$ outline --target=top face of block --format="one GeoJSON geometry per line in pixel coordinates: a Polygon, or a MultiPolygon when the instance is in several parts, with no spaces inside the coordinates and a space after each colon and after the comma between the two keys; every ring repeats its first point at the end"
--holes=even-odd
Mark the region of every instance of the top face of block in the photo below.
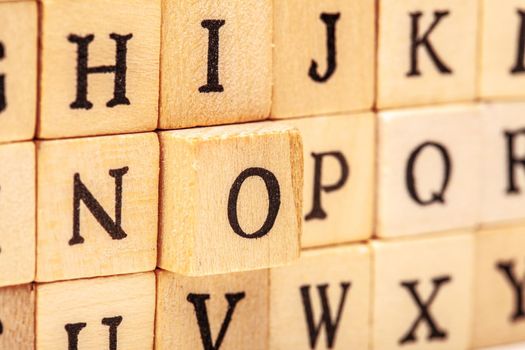
{"type": "Polygon", "coordinates": [[[397,0],[379,0],[378,63],[378,87],[377,105],[379,109],[387,108],[473,100],[475,95],[478,29],[477,25],[478,13],[478,0],[434,0],[428,1],[410,0],[401,2],[397,0]]]}
{"type": "Polygon", "coordinates": [[[217,0],[213,1],[201,0],[162,0],[163,8],[161,68],[160,128],[166,129],[223,124],[264,119],[268,117],[271,103],[272,25],[272,0],[217,0]]]}
{"type": "Polygon", "coordinates": [[[281,118],[370,109],[373,103],[374,93],[375,47],[375,1],[361,0],[279,0],[274,2],[274,60],[272,117],[281,118]]]}
{"type": "Polygon", "coordinates": [[[42,28],[40,117],[38,134],[39,138],[56,138],[76,136],[111,134],[154,130],[157,126],[158,112],[159,62],[160,42],[160,0],[118,0],[114,1],[100,0],[67,0],[63,1],[43,0],[42,5],[42,28]]]}
{"type": "Polygon", "coordinates": [[[300,136],[296,130],[289,127],[270,123],[257,123],[209,128],[191,129],[161,133],[161,163],[160,248],[159,267],[182,274],[203,275],[257,269],[286,263],[298,257],[301,224],[302,164],[302,148],[300,136]]]}

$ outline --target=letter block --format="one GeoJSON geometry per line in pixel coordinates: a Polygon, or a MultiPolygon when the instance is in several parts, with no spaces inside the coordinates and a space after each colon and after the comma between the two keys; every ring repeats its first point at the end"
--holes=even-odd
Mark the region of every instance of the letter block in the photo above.
{"type": "Polygon", "coordinates": [[[272,0],[218,0],[214,1],[202,0],[162,0],[163,13],[162,30],[160,113],[159,127],[163,129],[168,129],[234,123],[266,119],[269,115],[271,102],[272,48],[272,0]]]}
{"type": "Polygon", "coordinates": [[[470,345],[472,314],[471,305],[473,297],[474,239],[472,232],[455,232],[448,235],[436,235],[423,238],[373,241],[371,245],[374,266],[372,327],[373,333],[373,350],[410,348],[417,349],[467,349],[470,345]]]}
{"type": "Polygon", "coordinates": [[[443,231],[454,229],[473,227],[478,221],[479,204],[481,197],[479,193],[481,182],[479,173],[481,153],[481,126],[479,109],[473,105],[454,105],[445,107],[422,108],[383,112],[379,114],[378,177],[377,237],[391,237],[443,231]]]}
{"type": "Polygon", "coordinates": [[[158,288],[155,339],[155,350],[185,349],[215,349],[228,350],[243,349],[264,350],[268,349],[268,270],[261,270],[203,277],[187,277],[166,271],[157,271],[158,288]]]}
{"type": "Polygon", "coordinates": [[[40,115],[38,137],[43,138],[54,138],[135,132],[155,130],[158,121],[160,29],[161,11],[160,0],[42,0],[40,103],[40,115]]]}
{"type": "Polygon", "coordinates": [[[29,140],[33,138],[35,132],[36,118],[37,94],[37,24],[38,18],[36,1],[20,1],[16,2],[0,2],[0,142],[24,140],[29,140]]]}
{"type": "Polygon", "coordinates": [[[370,253],[367,246],[361,244],[303,251],[299,261],[291,265],[270,270],[270,349],[369,349],[369,328],[370,316],[371,272],[370,253]]]}
{"type": "Polygon", "coordinates": [[[0,349],[20,349],[29,350],[34,349],[35,329],[35,322],[34,318],[35,312],[35,299],[34,286],[31,284],[0,288],[0,349]]]}
{"type": "Polygon", "coordinates": [[[135,134],[38,142],[37,261],[37,281],[41,282],[147,271],[152,271],[156,264],[158,211],[159,143],[155,133],[135,134]]]}
{"type": "Polygon", "coordinates": [[[68,349],[73,350],[127,349],[134,350],[153,349],[153,344],[155,309],[155,276],[153,272],[139,274],[49,283],[37,285],[36,338],[36,349],[43,350],[68,349]]]}
{"type": "Polygon", "coordinates": [[[372,109],[374,96],[375,56],[375,2],[366,0],[276,0],[274,4],[274,63],[272,117],[278,118],[295,117],[330,113],[372,109]]]}
{"type": "Polygon", "coordinates": [[[379,0],[379,7],[377,95],[377,107],[381,109],[441,103],[446,102],[474,100],[476,89],[478,26],[478,0],[433,0],[427,1],[411,0],[401,2],[397,0],[379,0]]]}
{"type": "Polygon", "coordinates": [[[292,127],[267,122],[253,124],[237,125],[164,132],[160,133],[161,149],[161,188],[159,252],[159,267],[177,273],[196,276],[256,269],[284,264],[298,258],[300,248],[302,177],[302,146],[299,133],[292,127]]]}
{"type": "Polygon", "coordinates": [[[324,246],[333,244],[365,240],[371,237],[374,218],[375,160],[375,116],[371,113],[351,115],[292,119],[286,120],[286,124],[297,127],[301,134],[304,146],[305,174],[305,182],[304,187],[302,247],[324,246]]]}

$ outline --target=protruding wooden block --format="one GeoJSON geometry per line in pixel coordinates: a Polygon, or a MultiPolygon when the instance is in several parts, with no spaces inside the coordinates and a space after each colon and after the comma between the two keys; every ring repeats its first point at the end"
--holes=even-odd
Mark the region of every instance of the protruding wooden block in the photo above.
{"type": "Polygon", "coordinates": [[[370,322],[371,266],[369,248],[364,245],[351,245],[304,251],[301,258],[293,265],[270,270],[270,350],[285,349],[369,349],[370,322]]]}
{"type": "Polygon", "coordinates": [[[156,128],[158,116],[160,32],[161,11],[160,0],[42,0],[41,9],[42,13],[40,99],[40,115],[38,137],[43,138],[52,138],[148,131],[156,128]]]}
{"type": "Polygon", "coordinates": [[[371,326],[373,331],[373,349],[467,349],[470,345],[473,294],[474,246],[473,234],[459,232],[451,235],[431,236],[426,238],[379,241],[372,241],[374,290],[372,294],[373,306],[373,318],[371,326]]]}
{"type": "Polygon", "coordinates": [[[474,99],[476,90],[478,26],[478,0],[432,0],[428,1],[410,0],[401,2],[397,0],[379,0],[378,62],[377,105],[379,109],[441,103],[456,101],[469,101],[474,99]]]}
{"type": "Polygon", "coordinates": [[[33,138],[35,132],[37,97],[37,24],[38,18],[36,1],[20,1],[0,3],[0,141],[28,140],[33,138]]]}
{"type": "Polygon", "coordinates": [[[269,115],[271,102],[272,48],[272,0],[218,0],[214,1],[202,0],[162,0],[163,13],[162,30],[160,118],[159,123],[160,128],[166,129],[234,123],[266,119],[269,115]]]}
{"type": "Polygon", "coordinates": [[[159,144],[155,133],[136,134],[38,142],[38,146],[37,259],[37,281],[49,281],[147,271],[153,270],[156,262],[156,254],[158,215],[159,144]]]}
{"type": "Polygon", "coordinates": [[[158,270],[157,275],[157,305],[155,339],[155,350],[182,349],[213,349],[230,350],[245,349],[264,350],[268,349],[268,270],[263,270],[202,277],[186,277],[169,272],[158,270]]]}
{"type": "Polygon", "coordinates": [[[35,168],[35,145],[31,142],[0,145],[0,271],[0,286],[12,285],[26,283],[33,281],[35,274],[35,168]]]}
{"type": "Polygon", "coordinates": [[[34,349],[35,329],[35,322],[34,318],[35,312],[35,296],[33,284],[0,288],[0,349],[20,349],[29,350],[34,349]]]}
{"type": "Polygon", "coordinates": [[[303,165],[301,139],[297,130],[288,126],[268,122],[262,123],[182,130],[161,133],[161,188],[159,252],[159,267],[186,275],[204,275],[256,269],[284,264],[296,259],[299,255],[300,245],[303,165]]]}
{"type": "Polygon", "coordinates": [[[375,25],[376,15],[375,2],[366,0],[276,0],[274,4],[274,62],[272,116],[278,118],[305,116],[329,113],[371,109],[374,97],[375,57],[375,25]]]}
{"type": "Polygon", "coordinates": [[[375,181],[375,116],[369,113],[364,114],[296,119],[287,120],[286,124],[297,127],[301,134],[304,146],[305,174],[303,197],[303,222],[302,247],[312,247],[364,240],[371,236],[374,217],[375,181]]]}
{"type": "Polygon", "coordinates": [[[379,114],[378,187],[377,236],[382,237],[390,237],[425,233],[472,227],[479,221],[479,210],[481,178],[479,173],[481,153],[481,125],[479,109],[472,105],[465,105],[383,112],[379,114]]]}
{"type": "Polygon", "coordinates": [[[132,350],[153,349],[155,306],[155,276],[153,272],[149,273],[60,282],[37,285],[36,338],[36,348],[40,350],[73,349],[91,350],[110,349],[128,349],[132,350]]]}

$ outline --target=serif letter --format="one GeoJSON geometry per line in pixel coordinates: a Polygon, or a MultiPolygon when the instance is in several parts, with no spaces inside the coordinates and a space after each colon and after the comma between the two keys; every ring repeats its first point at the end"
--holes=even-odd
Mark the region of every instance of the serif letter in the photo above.
{"type": "Polygon", "coordinates": [[[326,71],[321,75],[318,70],[320,65],[313,59],[308,73],[311,79],[316,82],[323,83],[329,80],[334,73],[336,69],[337,65],[336,36],[336,26],[337,22],[340,18],[340,13],[336,13],[332,14],[328,13],[322,13],[320,16],[321,22],[322,20],[326,27],[326,37],[327,59],[326,71]]]}
{"type": "MultiPolygon", "coordinates": [[[[519,157],[515,154],[516,142],[516,138],[520,136],[525,136],[525,128],[513,131],[504,131],[504,136],[506,141],[507,165],[507,179],[508,177],[506,193],[509,194],[520,194],[521,191],[517,184],[516,177],[517,177],[516,170],[517,167],[520,166],[525,170],[525,151],[522,158],[517,158],[519,157]]],[[[525,144],[525,139],[523,141],[525,144]]]]}
{"type": "MultiPolygon", "coordinates": [[[[118,341],[117,333],[117,329],[123,320],[122,316],[114,316],[116,317],[102,318],[101,324],[109,327],[109,346],[108,350],[117,350],[118,346],[117,339],[118,341]]],[[[73,324],[66,324],[64,327],[68,335],[68,350],[78,350],[78,345],[79,335],[82,330],[87,326],[87,323],[75,323],[73,324]]]]}
{"type": "Polygon", "coordinates": [[[518,32],[517,47],[516,64],[511,68],[510,73],[513,74],[524,73],[525,71],[525,40],[525,11],[518,9],[517,13],[520,18],[520,23],[518,32]]]}
{"type": "Polygon", "coordinates": [[[515,263],[514,261],[501,261],[496,264],[496,269],[503,274],[504,278],[509,284],[512,290],[515,297],[515,305],[510,317],[511,322],[516,322],[525,319],[524,304],[524,298],[523,291],[525,282],[525,278],[518,279],[514,271],[515,263]]]}
{"type": "Polygon", "coordinates": [[[202,27],[208,29],[209,34],[208,43],[208,52],[207,75],[207,83],[199,88],[199,92],[203,93],[222,92],[225,90],[219,81],[219,31],[222,26],[225,25],[225,20],[205,20],[201,22],[202,27]]]}
{"type": "MultiPolygon", "coordinates": [[[[7,106],[5,92],[5,78],[6,80],[5,74],[0,74],[0,112],[3,112],[6,108],[7,106]]],[[[5,57],[5,49],[4,45],[1,41],[0,44],[0,60],[4,59],[5,57]]]]}

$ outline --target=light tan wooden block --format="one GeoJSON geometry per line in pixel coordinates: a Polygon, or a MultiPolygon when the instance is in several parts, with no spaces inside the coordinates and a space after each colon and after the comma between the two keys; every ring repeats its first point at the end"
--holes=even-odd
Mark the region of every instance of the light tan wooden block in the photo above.
{"type": "Polygon", "coordinates": [[[375,2],[366,0],[330,0],[326,1],[308,0],[275,0],[274,5],[274,60],[272,116],[278,118],[305,116],[329,113],[371,109],[374,97],[375,57],[375,2]]]}
{"type": "Polygon", "coordinates": [[[0,348],[5,349],[19,349],[30,350],[34,348],[35,320],[34,322],[35,309],[34,287],[30,284],[17,286],[0,288],[0,348]]]}
{"type": "Polygon", "coordinates": [[[386,108],[433,104],[456,101],[469,101],[474,99],[476,90],[478,26],[478,0],[434,0],[428,1],[408,0],[401,3],[397,0],[379,0],[379,8],[377,106],[382,109],[386,108]]]}
{"type": "Polygon", "coordinates": [[[35,145],[31,142],[0,145],[0,271],[0,286],[12,285],[26,283],[33,281],[35,274],[35,183],[35,145]]]}
{"type": "Polygon", "coordinates": [[[292,265],[270,270],[270,349],[368,349],[370,330],[369,326],[370,318],[371,272],[370,253],[367,245],[352,245],[303,251],[300,260],[292,265]]]}
{"type": "Polygon", "coordinates": [[[269,116],[271,101],[272,47],[272,0],[218,0],[214,1],[200,0],[162,0],[163,14],[162,29],[160,119],[159,124],[160,128],[165,129],[244,122],[265,119],[269,116]]]}
{"type": "Polygon", "coordinates": [[[73,349],[91,350],[110,349],[123,349],[138,350],[153,349],[154,322],[155,308],[155,275],[152,271],[147,273],[60,282],[37,285],[36,338],[36,348],[40,350],[73,349]]]}
{"type": "Polygon", "coordinates": [[[137,134],[38,142],[37,260],[37,281],[51,281],[76,278],[100,276],[154,270],[156,260],[158,202],[159,146],[156,133],[137,134]]]}
{"type": "Polygon", "coordinates": [[[155,350],[182,349],[213,349],[230,350],[245,349],[264,350],[268,349],[268,270],[263,270],[202,277],[186,277],[166,271],[158,270],[157,275],[157,305],[155,339],[155,350]]]}
{"type": "Polygon", "coordinates": [[[262,123],[174,131],[161,133],[161,188],[159,252],[159,264],[161,268],[187,275],[204,275],[256,269],[284,264],[296,259],[299,255],[300,245],[303,167],[301,138],[297,130],[288,126],[268,122],[262,123]]]}
{"type": "Polygon", "coordinates": [[[472,317],[474,245],[473,234],[459,232],[448,235],[436,235],[425,238],[378,241],[372,241],[374,288],[372,295],[373,305],[372,335],[373,349],[404,349],[409,348],[425,350],[436,349],[460,350],[469,348],[472,317]]]}
{"type": "Polygon", "coordinates": [[[364,240],[372,235],[375,183],[374,179],[375,165],[375,117],[372,113],[363,114],[295,119],[286,120],[286,124],[297,127],[303,139],[305,168],[303,198],[303,222],[302,247],[312,247],[364,240]]]}
{"type": "Polygon", "coordinates": [[[378,189],[377,236],[386,237],[409,235],[472,227],[479,221],[480,186],[481,132],[480,110],[473,105],[455,105],[444,107],[412,109],[384,112],[379,114],[378,189]]]}
{"type": "Polygon", "coordinates": [[[18,2],[8,2],[0,4],[0,142],[32,139],[35,132],[37,97],[37,10],[36,1],[20,1],[18,2]]]}
{"type": "Polygon", "coordinates": [[[160,0],[42,0],[42,13],[40,99],[40,115],[38,137],[43,138],[52,138],[148,131],[156,128],[158,116],[160,31],[161,11],[160,0]]]}

